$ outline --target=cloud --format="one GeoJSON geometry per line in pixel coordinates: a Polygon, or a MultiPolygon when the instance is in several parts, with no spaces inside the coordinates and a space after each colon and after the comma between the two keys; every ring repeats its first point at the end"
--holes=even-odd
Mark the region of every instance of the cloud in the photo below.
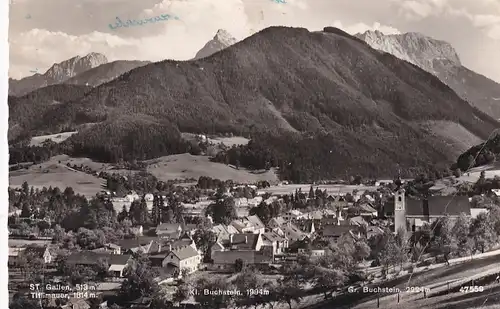
{"type": "Polygon", "coordinates": [[[385,34],[400,34],[401,32],[397,29],[393,27],[389,26],[381,25],[380,23],[376,22],[371,26],[367,25],[363,23],[358,23],[347,26],[345,26],[339,21],[334,21],[333,26],[343,30],[348,33],[351,34],[363,33],[367,31],[373,31],[377,30],[385,34]]]}
{"type": "Polygon", "coordinates": [[[412,21],[425,19],[431,17],[441,17],[464,18],[470,21],[473,26],[481,30],[484,34],[493,39],[500,40],[499,30],[500,26],[500,1],[496,0],[476,0],[472,1],[468,0],[406,0],[402,1],[398,0],[390,0],[398,9],[399,14],[412,21]]]}

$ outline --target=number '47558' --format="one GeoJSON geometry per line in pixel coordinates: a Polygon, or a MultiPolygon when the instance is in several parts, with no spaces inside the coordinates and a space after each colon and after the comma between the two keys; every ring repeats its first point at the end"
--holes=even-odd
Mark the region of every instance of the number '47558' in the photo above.
{"type": "Polygon", "coordinates": [[[465,293],[473,293],[482,292],[484,291],[484,287],[482,286],[464,286],[460,288],[460,292],[465,293]]]}

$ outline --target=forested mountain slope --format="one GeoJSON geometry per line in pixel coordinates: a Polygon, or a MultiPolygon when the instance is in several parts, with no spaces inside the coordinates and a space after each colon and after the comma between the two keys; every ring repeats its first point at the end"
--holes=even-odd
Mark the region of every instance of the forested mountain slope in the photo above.
{"type": "Polygon", "coordinates": [[[31,132],[54,133],[66,128],[84,123],[103,123],[71,137],[64,143],[97,159],[120,158],[125,149],[140,148],[153,150],[141,153],[141,159],[157,156],[164,150],[153,149],[154,140],[160,138],[161,131],[132,140],[127,138],[142,119],[147,119],[140,127],[150,123],[171,128],[173,137],[179,132],[212,133],[234,132],[254,137],[254,142],[247,147],[267,148],[270,153],[263,158],[256,158],[256,151],[241,150],[254,157],[247,160],[247,165],[256,165],[263,160],[282,166],[282,172],[291,167],[287,177],[295,173],[302,173],[301,179],[323,178],[342,173],[387,174],[395,171],[398,164],[403,167],[426,167],[433,164],[447,164],[454,159],[440,140],[425,133],[419,124],[428,120],[443,120],[457,123],[478,137],[485,138],[498,124],[495,120],[474,108],[461,99],[435,76],[391,55],[378,52],[362,41],[334,28],[328,28],[321,32],[312,32],[299,28],[270,27],[207,58],[191,61],[164,61],[137,68],[110,82],[97,87],[81,98],[58,106],[45,112],[40,122],[30,128],[31,132]],[[109,134],[100,134],[103,127],[117,132],[110,143],[109,134]],[[120,119],[132,124],[125,131],[120,119]],[[106,145],[106,149],[94,151],[96,145],[106,145]],[[130,122],[130,116],[136,117],[136,122],[130,122]]]}

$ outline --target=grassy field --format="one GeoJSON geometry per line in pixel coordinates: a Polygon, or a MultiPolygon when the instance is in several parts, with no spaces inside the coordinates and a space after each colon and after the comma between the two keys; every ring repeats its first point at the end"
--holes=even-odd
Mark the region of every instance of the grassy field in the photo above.
{"type": "Polygon", "coordinates": [[[470,132],[464,127],[459,124],[453,122],[447,121],[427,121],[423,126],[430,134],[435,136],[441,138],[443,142],[447,145],[452,153],[457,156],[464,152],[466,150],[475,145],[481,144],[482,140],[470,132]]]}
{"type": "Polygon", "coordinates": [[[18,239],[8,239],[8,243],[9,247],[21,247],[33,245],[39,246],[43,246],[47,245],[51,243],[51,240],[38,240],[18,239]]]}
{"type": "Polygon", "coordinates": [[[77,133],[77,131],[73,131],[75,132],[66,132],[55,134],[47,135],[32,137],[30,144],[30,146],[38,146],[43,142],[48,139],[49,139],[57,143],[63,142],[65,140],[75,133],[77,133]]]}
{"type": "MultiPolygon", "coordinates": [[[[53,156],[49,161],[9,173],[9,182],[11,187],[20,187],[25,180],[31,186],[39,188],[53,186],[63,189],[68,186],[72,187],[76,192],[88,196],[93,196],[103,189],[104,179],[99,178],[70,168],[65,164],[86,166],[97,172],[104,171],[125,174],[135,171],[118,170],[111,164],[99,163],[87,158],[75,158],[64,155],[53,156]]],[[[145,161],[148,165],[147,171],[154,175],[160,180],[166,181],[177,179],[187,179],[192,178],[197,179],[201,176],[207,176],[224,180],[230,179],[238,183],[253,183],[264,180],[273,183],[278,183],[278,177],[273,170],[256,173],[243,169],[236,169],[224,164],[211,162],[207,156],[195,156],[188,154],[178,154],[145,161]]]]}
{"type": "MultiPolygon", "coordinates": [[[[239,136],[235,136],[231,137],[208,137],[207,140],[212,143],[217,144],[222,143],[227,146],[231,147],[234,145],[244,145],[248,144],[249,140],[247,138],[239,136]]],[[[197,139],[197,135],[196,134],[188,133],[181,133],[182,137],[187,140],[193,140],[197,139]]]]}
{"type": "Polygon", "coordinates": [[[236,169],[224,164],[211,162],[207,156],[195,156],[188,154],[175,155],[167,156],[147,161],[148,165],[147,170],[161,180],[185,179],[192,178],[198,179],[201,175],[224,180],[230,179],[238,183],[254,183],[258,181],[266,180],[273,183],[278,181],[276,174],[272,170],[267,172],[259,173],[253,173],[244,169],[236,169]]]}
{"type": "Polygon", "coordinates": [[[479,178],[482,171],[485,171],[485,178],[493,178],[496,176],[500,176],[500,162],[495,162],[495,163],[488,165],[472,168],[468,172],[464,172],[461,176],[457,178],[453,176],[437,180],[435,184],[431,189],[436,191],[440,191],[447,195],[451,195],[456,191],[455,187],[463,183],[476,183],[479,178]]]}
{"type": "Polygon", "coordinates": [[[9,185],[13,187],[20,187],[26,180],[30,186],[34,186],[36,188],[51,187],[58,187],[62,190],[68,186],[73,188],[75,192],[88,196],[93,196],[103,189],[104,180],[100,178],[72,169],[66,166],[66,162],[71,162],[71,158],[67,156],[57,156],[48,161],[40,164],[34,165],[28,168],[10,172],[9,175],[9,185]]]}

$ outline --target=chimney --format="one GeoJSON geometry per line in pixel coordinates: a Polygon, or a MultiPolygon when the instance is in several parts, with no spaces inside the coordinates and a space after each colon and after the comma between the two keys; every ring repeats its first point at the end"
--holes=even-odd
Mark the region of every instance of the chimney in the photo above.
{"type": "Polygon", "coordinates": [[[162,246],[161,240],[159,243],[158,241],[158,252],[161,252],[162,246]]]}
{"type": "Polygon", "coordinates": [[[245,244],[249,243],[248,242],[248,236],[245,236],[245,244]]]}
{"type": "Polygon", "coordinates": [[[229,238],[231,245],[233,242],[233,234],[230,234],[230,240],[229,238]]]}
{"type": "Polygon", "coordinates": [[[172,252],[172,246],[170,242],[168,246],[170,252],[171,250],[172,252]]]}

